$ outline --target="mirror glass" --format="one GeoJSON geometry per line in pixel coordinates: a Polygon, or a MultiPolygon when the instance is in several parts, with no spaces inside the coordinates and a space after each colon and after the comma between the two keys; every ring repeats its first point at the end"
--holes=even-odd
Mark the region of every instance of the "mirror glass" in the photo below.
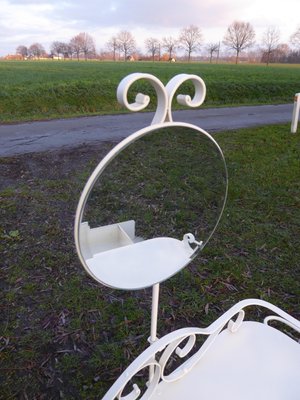
{"type": "MultiPolygon", "coordinates": [[[[116,257],[116,249],[128,246],[113,262],[119,264],[114,273],[119,275],[124,259],[129,257],[129,249],[141,250],[139,263],[144,265],[144,259],[151,257],[156,252],[164,252],[162,246],[167,245],[166,241],[156,242],[157,248],[150,239],[159,238],[172,238],[181,243],[185,234],[189,233],[193,234],[197,242],[203,242],[201,248],[205,245],[211,236],[221,216],[227,193],[227,174],[225,162],[220,148],[210,136],[200,129],[189,125],[169,124],[160,128],[150,127],[140,135],[132,135],[133,139],[103,166],[99,175],[92,184],[81,214],[79,238],[81,256],[89,267],[87,260],[94,258],[95,254],[106,253],[106,258],[99,259],[98,263],[102,264],[99,268],[105,269],[103,263],[107,263],[107,268],[113,269],[109,259],[116,257]],[[148,248],[139,246],[131,247],[148,240],[148,248]],[[99,232],[91,236],[90,232],[99,232]]],[[[191,244],[192,250],[188,255],[188,259],[177,257],[179,264],[170,270],[165,266],[166,273],[157,277],[149,277],[148,281],[124,285],[121,278],[104,279],[91,267],[93,277],[105,284],[113,287],[136,288],[149,286],[172,275],[187,264],[195,255],[200,248],[195,249],[191,244]]],[[[177,255],[170,242],[170,252],[177,255]]],[[[133,259],[137,259],[137,254],[132,254],[133,259]]],[[[156,260],[152,260],[156,264],[160,263],[156,260]]],[[[143,265],[135,267],[143,269],[143,265]]],[[[150,268],[155,270],[155,264],[150,268]]]]}

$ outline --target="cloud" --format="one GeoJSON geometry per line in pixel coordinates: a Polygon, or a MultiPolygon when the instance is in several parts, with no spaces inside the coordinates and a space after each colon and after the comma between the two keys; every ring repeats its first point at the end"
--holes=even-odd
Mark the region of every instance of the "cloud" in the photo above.
{"type": "Polygon", "coordinates": [[[277,25],[282,32],[285,40],[296,30],[299,6],[298,0],[285,0],[285,6],[270,0],[212,0],[205,1],[193,0],[93,0],[39,0],[0,0],[1,19],[0,24],[0,55],[14,52],[17,45],[21,44],[28,45],[34,42],[40,42],[48,49],[52,41],[57,40],[67,41],[77,33],[85,31],[95,36],[97,48],[102,47],[112,35],[123,29],[129,30],[137,37],[138,45],[143,45],[145,37],[154,36],[158,38],[169,35],[176,36],[182,28],[192,24],[200,27],[203,33],[205,42],[221,40],[229,24],[237,19],[252,23],[254,27],[261,31],[271,25],[277,25]]]}
{"type": "Polygon", "coordinates": [[[16,46],[21,44],[28,45],[32,44],[32,42],[49,43],[49,38],[54,38],[50,41],[55,40],[55,35],[66,37],[72,35],[74,31],[76,22],[69,19],[65,20],[59,12],[61,9],[61,4],[45,2],[34,3],[31,1],[22,0],[14,1],[0,0],[1,15],[0,26],[1,35],[0,39],[2,52],[10,43],[10,49],[5,53],[14,52],[16,46]]]}
{"type": "MultiPolygon", "coordinates": [[[[199,0],[168,0],[164,1],[158,0],[147,1],[135,0],[115,0],[111,1],[105,0],[88,0],[84,1],[73,1],[72,3],[64,2],[68,9],[64,11],[62,10],[64,18],[68,17],[80,21],[84,27],[130,26],[132,30],[136,27],[145,27],[177,28],[193,24],[207,27],[233,17],[234,11],[238,12],[243,6],[241,0],[220,1],[222,0],[211,0],[208,2],[199,2],[199,0]]],[[[60,4],[54,1],[50,4],[60,4]]]]}

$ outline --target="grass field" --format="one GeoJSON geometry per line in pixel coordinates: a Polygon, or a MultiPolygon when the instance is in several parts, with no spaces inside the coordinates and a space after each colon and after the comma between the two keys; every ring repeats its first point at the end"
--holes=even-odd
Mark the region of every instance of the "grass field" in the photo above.
{"type": "MultiPolygon", "coordinates": [[[[72,234],[74,214],[79,196],[87,177],[112,144],[108,143],[102,145],[1,159],[1,218],[2,222],[0,248],[2,256],[1,280],[2,284],[1,335],[1,399],[96,399],[101,397],[120,373],[148,343],[150,319],[150,290],[126,292],[106,288],[95,283],[84,272],[75,253],[72,234]]],[[[300,319],[300,183],[299,179],[300,161],[299,157],[300,145],[299,135],[291,135],[287,124],[220,133],[213,135],[224,150],[229,172],[229,192],[227,205],[219,227],[200,257],[190,266],[162,285],[158,328],[160,335],[185,326],[206,326],[236,302],[244,298],[254,297],[263,299],[278,305],[295,317],[300,319]]],[[[252,312],[254,318],[261,317],[261,309],[252,312]]]]}
{"type": "MultiPolygon", "coordinates": [[[[113,62],[42,61],[1,61],[0,66],[0,122],[11,122],[97,114],[125,112],[116,102],[116,88],[121,79],[131,72],[145,72],[155,74],[165,85],[170,78],[179,73],[186,73],[197,74],[203,78],[207,86],[207,98],[203,106],[216,106],[250,104],[274,104],[292,102],[294,94],[299,91],[300,73],[300,65],[272,65],[268,67],[264,65],[246,65],[191,63],[113,62]]],[[[144,83],[140,82],[134,86],[137,91],[147,90],[144,83]]],[[[188,83],[183,87],[184,93],[192,90],[188,83]]],[[[155,103],[153,98],[152,107],[155,103]]]]}

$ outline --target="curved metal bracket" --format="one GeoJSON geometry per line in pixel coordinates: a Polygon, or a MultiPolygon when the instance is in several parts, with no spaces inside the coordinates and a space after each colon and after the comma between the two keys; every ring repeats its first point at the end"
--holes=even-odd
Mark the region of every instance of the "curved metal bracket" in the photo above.
{"type": "Polygon", "coordinates": [[[135,98],[135,102],[129,104],[127,96],[131,85],[138,80],[143,79],[147,81],[152,85],[156,92],[157,98],[157,108],[153,119],[151,125],[164,123],[164,122],[173,122],[172,113],[172,104],[173,98],[176,92],[183,83],[189,80],[193,82],[195,94],[193,98],[189,95],[181,94],[177,95],[177,102],[182,105],[192,107],[199,107],[204,102],[206,94],[206,87],[204,81],[196,75],[188,74],[181,74],[177,75],[170,80],[165,87],[160,80],[151,74],[143,73],[134,73],[125,77],[120,83],[117,89],[117,98],[119,103],[131,111],[136,112],[143,110],[149,105],[151,97],[142,93],[138,93],[135,98]]]}
{"type": "Polygon", "coordinates": [[[135,112],[140,111],[147,107],[150,102],[150,97],[141,93],[138,93],[135,98],[135,103],[129,103],[127,97],[128,92],[131,85],[138,80],[144,79],[150,83],[154,88],[156,92],[157,98],[157,107],[156,112],[151,124],[163,123],[166,119],[168,102],[167,95],[165,88],[159,79],[154,76],[150,74],[144,73],[134,73],[127,76],[122,80],[118,86],[117,91],[117,98],[119,103],[127,108],[131,111],[135,112]]]}
{"type": "Polygon", "coordinates": [[[190,74],[179,74],[174,77],[170,80],[166,86],[166,90],[168,95],[168,113],[167,117],[168,121],[173,122],[172,113],[172,104],[173,98],[176,92],[183,83],[190,80],[193,83],[195,92],[193,98],[190,97],[190,95],[178,94],[176,98],[178,103],[182,105],[194,108],[200,106],[204,102],[206,95],[206,86],[203,80],[199,76],[190,74]]]}

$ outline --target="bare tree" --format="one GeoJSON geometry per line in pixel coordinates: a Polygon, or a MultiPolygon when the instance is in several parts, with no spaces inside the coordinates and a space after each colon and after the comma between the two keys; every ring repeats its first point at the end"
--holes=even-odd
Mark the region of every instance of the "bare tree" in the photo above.
{"type": "Polygon", "coordinates": [[[28,56],[28,48],[26,46],[22,45],[18,46],[16,50],[16,54],[18,54],[22,56],[23,58],[23,59],[28,56]]]}
{"type": "Polygon", "coordinates": [[[278,44],[272,55],[274,62],[283,63],[287,62],[290,51],[291,50],[287,43],[280,43],[282,44],[278,44]]]}
{"type": "Polygon", "coordinates": [[[73,55],[74,54],[75,54],[77,58],[78,62],[82,49],[82,45],[81,40],[79,35],[76,35],[71,39],[69,44],[73,55]]]}
{"type": "Polygon", "coordinates": [[[111,50],[113,54],[113,60],[116,61],[116,55],[119,50],[120,52],[120,44],[117,37],[115,36],[114,36],[107,42],[106,46],[110,52],[111,50]]]}
{"type": "Polygon", "coordinates": [[[264,33],[262,41],[264,53],[266,60],[267,67],[269,65],[271,54],[275,51],[278,46],[280,37],[280,33],[278,28],[274,27],[269,27],[264,33]]]}
{"type": "Polygon", "coordinates": [[[232,49],[236,51],[236,65],[238,62],[240,52],[254,44],[255,32],[251,24],[249,23],[238,21],[234,21],[228,28],[224,37],[223,42],[225,45],[232,49]]]}
{"type": "Polygon", "coordinates": [[[55,55],[59,57],[61,53],[62,56],[64,52],[64,43],[59,41],[53,41],[50,47],[51,54],[55,55]]]}
{"type": "Polygon", "coordinates": [[[84,55],[85,60],[87,60],[88,56],[94,55],[95,53],[95,45],[94,40],[90,34],[83,32],[75,36],[70,40],[70,45],[72,49],[72,53],[76,55],[76,56],[79,61],[80,53],[84,55]]]}
{"type": "Polygon", "coordinates": [[[201,46],[202,42],[202,34],[200,28],[194,25],[189,25],[191,26],[182,29],[179,38],[179,44],[180,42],[182,48],[185,49],[188,55],[188,61],[190,61],[191,56],[192,52],[194,52],[201,46]]]}
{"type": "Polygon", "coordinates": [[[208,46],[207,44],[206,48],[208,51],[210,55],[210,63],[212,62],[213,54],[219,51],[219,45],[221,44],[217,43],[208,43],[208,46]]]}
{"type": "Polygon", "coordinates": [[[130,32],[126,31],[120,31],[117,37],[120,47],[120,51],[124,54],[124,60],[126,61],[128,57],[129,56],[135,51],[136,47],[136,43],[134,38],[130,32]]]}
{"type": "Polygon", "coordinates": [[[61,45],[61,51],[63,55],[64,59],[67,58],[71,57],[72,55],[72,46],[71,48],[70,44],[62,42],[61,45]]]}
{"type": "Polygon", "coordinates": [[[86,61],[89,55],[90,56],[94,56],[96,51],[95,48],[95,44],[94,40],[90,34],[84,32],[79,34],[81,41],[81,48],[85,58],[86,61]]]}
{"type": "Polygon", "coordinates": [[[38,60],[41,56],[42,55],[46,53],[44,47],[39,43],[35,43],[31,45],[28,50],[30,55],[38,58],[38,60]]]}
{"type": "Polygon", "coordinates": [[[168,52],[169,56],[169,60],[171,60],[177,47],[178,47],[178,42],[176,39],[171,36],[167,37],[164,37],[162,40],[162,47],[168,52]]]}
{"type": "Polygon", "coordinates": [[[147,52],[151,53],[152,61],[156,60],[155,59],[155,57],[157,54],[159,58],[160,54],[160,43],[158,39],[152,37],[145,39],[145,45],[147,52]]]}
{"type": "Polygon", "coordinates": [[[291,44],[296,47],[300,50],[300,28],[299,26],[295,33],[291,35],[290,40],[291,44]]]}

